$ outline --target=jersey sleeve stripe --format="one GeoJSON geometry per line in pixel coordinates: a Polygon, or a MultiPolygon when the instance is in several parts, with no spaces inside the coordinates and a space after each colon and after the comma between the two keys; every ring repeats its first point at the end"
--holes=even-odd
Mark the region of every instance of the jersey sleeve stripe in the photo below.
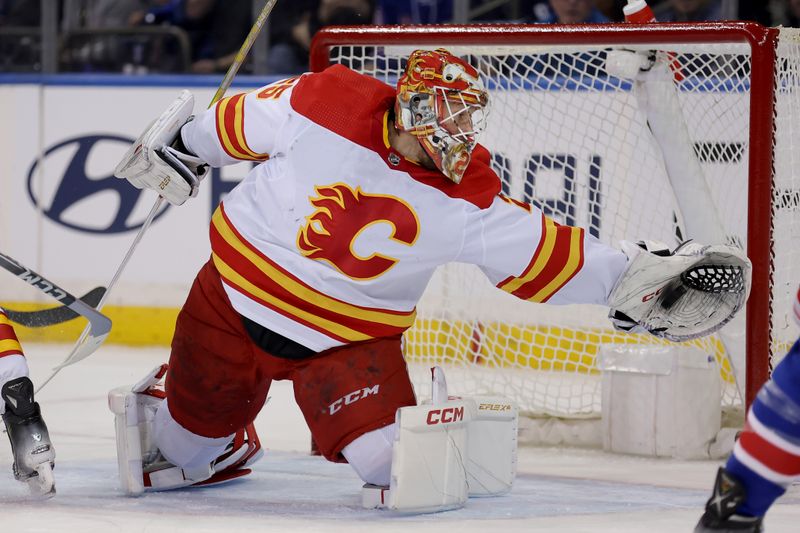
{"type": "Polygon", "coordinates": [[[539,303],[546,302],[581,270],[584,260],[583,247],[584,233],[583,229],[569,226],[562,226],[548,219],[543,225],[546,244],[537,251],[532,262],[532,266],[521,278],[522,283],[510,283],[500,287],[522,299],[539,303]],[[508,290],[511,286],[516,287],[512,290],[508,290]]]}
{"type": "Polygon", "coordinates": [[[23,352],[21,346],[18,341],[9,339],[0,340],[0,357],[18,354],[23,356],[23,352]]]}
{"type": "Polygon", "coordinates": [[[244,131],[244,104],[246,94],[238,94],[221,100],[217,105],[216,120],[217,132],[220,143],[224,151],[233,158],[241,160],[253,160],[262,161],[268,159],[268,154],[259,154],[249,148],[244,131]]]}
{"type": "Polygon", "coordinates": [[[7,337],[3,337],[2,333],[0,333],[0,356],[15,354],[23,354],[22,348],[16,337],[11,338],[7,337]]]}
{"type": "Polygon", "coordinates": [[[232,157],[238,159],[242,159],[248,156],[243,152],[237,142],[235,135],[235,127],[234,123],[236,119],[235,112],[235,103],[231,104],[234,100],[240,97],[240,95],[236,95],[221,100],[217,105],[217,127],[220,143],[226,153],[232,157]]]}
{"type": "Polygon", "coordinates": [[[232,96],[226,106],[224,125],[225,125],[227,136],[232,147],[240,154],[242,158],[256,158],[257,156],[247,145],[243,131],[244,115],[244,111],[243,107],[245,94],[232,96]]]}
{"type": "Polygon", "coordinates": [[[563,269],[553,278],[553,280],[528,300],[536,302],[546,302],[550,297],[556,293],[582,268],[584,260],[583,249],[583,238],[584,230],[581,228],[570,228],[568,257],[563,269]]]}
{"type": "Polygon", "coordinates": [[[0,357],[8,355],[17,354],[23,355],[21,344],[20,344],[10,321],[4,312],[0,311],[0,357]]]}
{"type": "Polygon", "coordinates": [[[413,324],[417,310],[406,312],[367,308],[347,303],[325,295],[309,286],[288,273],[253,247],[237,232],[224,215],[224,211],[221,206],[212,218],[211,239],[215,260],[225,264],[226,272],[220,271],[224,279],[237,287],[240,292],[275,311],[335,338],[349,342],[401,333],[413,324]]]}
{"type": "Polygon", "coordinates": [[[510,277],[503,281],[498,287],[510,293],[514,293],[518,289],[525,284],[533,280],[539,275],[546,265],[547,259],[552,253],[556,241],[555,222],[542,214],[541,233],[540,241],[529,265],[519,277],[510,277]]]}
{"type": "Polygon", "coordinates": [[[769,441],[757,433],[746,428],[742,433],[740,437],[741,447],[748,452],[749,455],[760,462],[767,468],[774,472],[784,476],[796,476],[800,475],[800,456],[769,441]]]}
{"type": "Polygon", "coordinates": [[[4,315],[0,315],[0,340],[5,339],[12,339],[17,340],[14,330],[9,320],[4,315]]]}

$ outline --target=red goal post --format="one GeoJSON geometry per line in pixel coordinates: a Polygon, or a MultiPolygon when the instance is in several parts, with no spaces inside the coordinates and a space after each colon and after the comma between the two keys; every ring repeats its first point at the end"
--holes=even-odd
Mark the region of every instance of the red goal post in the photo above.
{"type": "MultiPolygon", "coordinates": [[[[543,203],[549,215],[583,226],[597,222],[597,236],[603,240],[656,238],[660,235],[632,234],[634,230],[646,231],[655,208],[643,207],[638,220],[628,216],[639,195],[659,196],[658,191],[642,184],[654,168],[666,165],[650,158],[635,162],[644,135],[625,98],[630,84],[602,73],[602,61],[609,49],[657,50],[685,70],[685,79],[675,81],[690,131],[707,126],[713,132],[691,139],[702,166],[717,175],[705,178],[725,189],[728,175],[743,175],[732,179],[728,189],[714,194],[722,217],[733,221],[724,229],[728,237],[745,245],[753,264],[753,284],[746,311],[746,377],[746,405],[769,375],[770,368],[796,333],[785,326],[787,293],[795,291],[800,275],[786,262],[792,252],[785,243],[776,244],[776,210],[795,211],[798,197],[791,161],[776,161],[776,152],[793,139],[776,128],[792,126],[776,122],[778,91],[793,103],[797,80],[796,33],[783,45],[790,48],[782,57],[778,51],[782,33],[792,29],[766,28],[755,23],[723,22],[690,24],[516,25],[338,27],[322,29],[313,39],[310,58],[311,71],[320,71],[337,61],[393,84],[403,55],[415,48],[446,47],[479,63],[493,93],[513,88],[497,98],[489,118],[491,124],[500,104],[515,107],[509,113],[528,120],[518,136],[503,126],[506,137],[531,139],[527,149],[541,152],[523,155],[522,177],[518,177],[520,163],[498,156],[494,162],[511,195],[534,199],[534,181],[539,192],[543,174],[557,172],[565,190],[543,203]],[[619,176],[638,171],[637,165],[648,170],[630,183],[609,183],[607,174],[619,176]],[[568,151],[548,145],[558,135],[580,147],[575,158],[568,151]],[[620,139],[600,148],[592,146],[593,138],[577,139],[588,129],[587,137],[620,139]],[[536,134],[550,122],[559,123],[537,147],[536,134]],[[738,138],[727,139],[733,124],[742,128],[738,138]],[[782,190],[775,190],[777,173],[784,172],[782,190]],[[618,230],[609,230],[611,218],[623,220],[618,230]],[[588,188],[578,184],[580,173],[589,178],[588,188]],[[626,149],[635,155],[611,161],[626,149]],[[574,110],[593,97],[585,112],[574,110]],[[744,189],[744,200],[728,198],[744,189]],[[548,68],[559,83],[546,81],[548,68]],[[606,181],[592,190],[591,179],[606,181]],[[577,205],[581,197],[589,198],[583,207],[577,205]],[[744,226],[739,230],[730,229],[740,221],[744,226]],[[630,150],[621,144],[632,138],[630,150]],[[591,73],[578,72],[586,64],[591,73]],[[741,116],[733,117],[735,107],[741,116]]],[[[577,343],[610,342],[601,325],[571,328],[550,324],[542,335],[541,325],[524,325],[503,345],[497,332],[492,333],[485,317],[470,319],[454,351],[474,351],[469,362],[460,366],[485,366],[487,338],[503,351],[496,366],[518,364],[523,355],[509,354],[507,346],[524,339],[554,352],[535,363],[521,363],[539,373],[557,367],[566,373],[597,352],[575,350],[577,343]],[[557,351],[567,344],[566,356],[557,351]],[[557,330],[555,342],[547,335],[557,330]]],[[[666,210],[660,228],[649,231],[669,235],[685,226],[693,215],[666,210]],[[676,222],[668,228],[670,215],[676,222]]],[[[455,321],[431,318],[432,330],[409,334],[408,339],[449,339],[452,332],[434,329],[455,321]]],[[[508,322],[505,299],[494,306],[501,318],[497,322],[508,322]]],[[[522,350],[526,359],[542,352],[536,346],[522,350]]],[[[546,406],[540,411],[561,416],[560,407],[546,406]]],[[[596,374],[591,362],[577,373],[596,374]]],[[[486,145],[494,152],[506,142],[486,145]]],[[[487,392],[480,379],[475,380],[480,392],[487,392]]],[[[577,407],[578,416],[584,416],[589,408],[577,407]]],[[[445,288],[442,294],[452,294],[460,289],[445,288]]],[[[787,103],[784,109],[793,111],[796,104],[787,103]]],[[[512,316],[529,315],[525,308],[512,316]]]]}

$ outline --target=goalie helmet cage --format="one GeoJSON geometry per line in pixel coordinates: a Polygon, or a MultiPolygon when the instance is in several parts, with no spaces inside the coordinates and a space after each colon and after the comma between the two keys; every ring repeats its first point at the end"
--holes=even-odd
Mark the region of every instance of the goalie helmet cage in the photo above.
{"type": "MultiPolygon", "coordinates": [[[[753,263],[753,282],[744,320],[725,327],[727,339],[716,335],[690,343],[717,357],[723,380],[723,405],[741,409],[743,403],[738,390],[744,389],[748,405],[776,362],[798,335],[790,320],[794,292],[800,279],[794,250],[800,237],[798,224],[792,221],[800,196],[795,178],[792,150],[800,105],[800,61],[798,29],[768,28],[753,23],[723,22],[690,24],[528,25],[345,27],[322,29],[313,40],[310,59],[311,71],[320,71],[332,64],[341,64],[394,85],[409,53],[416,48],[443,47],[466,58],[481,71],[492,97],[489,125],[479,141],[489,149],[505,193],[513,199],[533,202],[558,222],[582,226],[605,243],[644,238],[664,241],[671,246],[690,236],[686,228],[719,225],[727,240],[744,245],[753,263]],[[671,84],[680,107],[676,137],[688,136],[689,158],[695,158],[701,175],[676,176],[703,208],[682,204],[668,173],[676,153],[659,145],[635,96],[637,81],[610,75],[605,64],[612,49],[645,51],[673,69],[671,84]]],[[[419,304],[416,325],[406,333],[405,351],[411,368],[442,364],[446,369],[453,394],[498,394],[515,399],[527,415],[566,418],[596,418],[600,412],[599,345],[606,343],[662,344],[656,338],[615,334],[606,317],[606,309],[589,306],[556,306],[523,302],[491,286],[479,270],[468,265],[448,264],[438,270],[419,304]]],[[[429,372],[412,373],[419,395],[428,391],[429,372]]]]}

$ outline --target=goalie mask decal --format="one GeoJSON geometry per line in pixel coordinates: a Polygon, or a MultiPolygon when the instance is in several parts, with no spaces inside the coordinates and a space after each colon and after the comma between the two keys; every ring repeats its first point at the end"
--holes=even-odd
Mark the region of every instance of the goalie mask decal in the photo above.
{"type": "Polygon", "coordinates": [[[477,135],[485,128],[489,98],[477,71],[468,63],[443,49],[414,51],[409,57],[405,72],[398,81],[395,109],[396,127],[417,137],[422,147],[442,173],[455,183],[459,183],[470,161],[477,135]]]}

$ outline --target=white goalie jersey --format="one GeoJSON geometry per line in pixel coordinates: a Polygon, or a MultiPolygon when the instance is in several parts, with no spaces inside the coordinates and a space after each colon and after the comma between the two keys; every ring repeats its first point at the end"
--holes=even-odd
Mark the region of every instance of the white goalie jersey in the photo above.
{"type": "Polygon", "coordinates": [[[460,185],[399,155],[389,144],[388,130],[395,91],[384,83],[337,65],[322,72],[285,80],[252,92],[227,97],[183,127],[181,134],[187,148],[215,167],[246,160],[262,162],[228,195],[213,216],[210,229],[213,258],[233,307],[241,314],[318,352],[341,344],[400,334],[414,323],[416,305],[437,266],[453,261],[477,264],[496,286],[525,300],[560,304],[579,303],[604,304],[626,265],[625,255],[588,235],[581,229],[557,224],[532,205],[520,203],[500,194],[500,180],[491,168],[489,151],[479,145],[460,185]]]}

